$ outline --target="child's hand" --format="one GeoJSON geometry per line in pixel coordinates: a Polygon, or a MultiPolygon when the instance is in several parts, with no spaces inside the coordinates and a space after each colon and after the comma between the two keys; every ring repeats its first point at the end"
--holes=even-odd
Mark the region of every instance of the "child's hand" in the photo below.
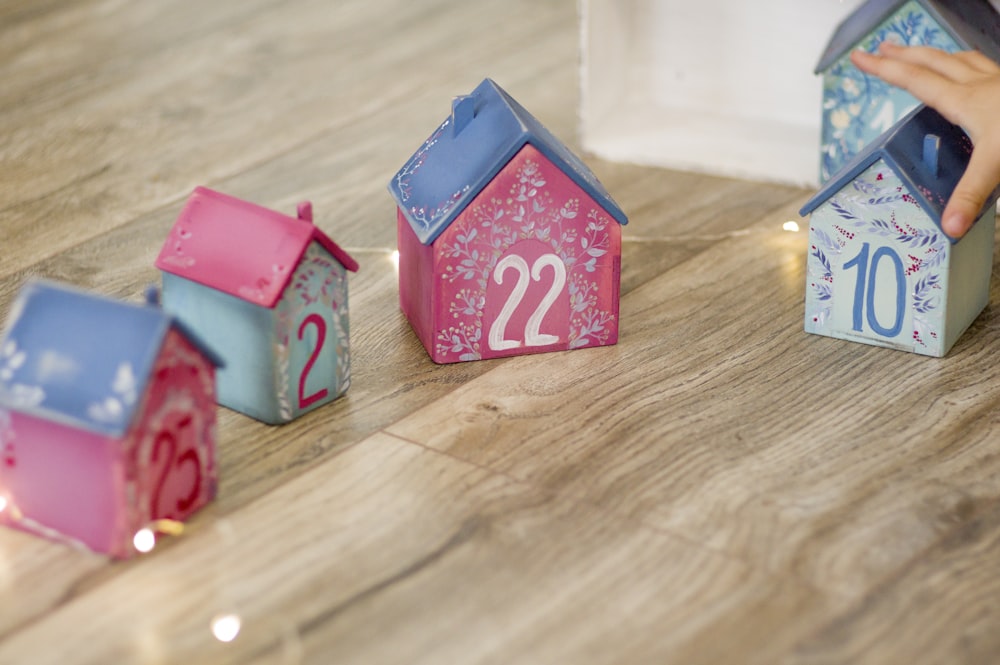
{"type": "Polygon", "coordinates": [[[948,235],[957,238],[965,234],[976,220],[987,198],[1000,182],[1000,66],[977,51],[965,51],[952,54],[928,47],[902,47],[884,41],[877,56],[856,49],[851,55],[851,61],[859,68],[909,92],[953,123],[963,127],[973,141],[974,149],[967,170],[956,187],[943,213],[942,228],[948,235]]]}

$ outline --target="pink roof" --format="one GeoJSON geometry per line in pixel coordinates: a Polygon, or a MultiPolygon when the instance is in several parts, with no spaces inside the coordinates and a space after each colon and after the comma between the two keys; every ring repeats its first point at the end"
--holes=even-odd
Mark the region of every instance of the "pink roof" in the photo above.
{"type": "Polygon", "coordinates": [[[234,197],[199,186],[193,192],[170,232],[155,263],[157,268],[265,307],[271,308],[276,304],[308,245],[315,240],[349,271],[357,271],[358,263],[312,223],[311,203],[305,202],[298,206],[299,218],[291,217],[234,197]]]}

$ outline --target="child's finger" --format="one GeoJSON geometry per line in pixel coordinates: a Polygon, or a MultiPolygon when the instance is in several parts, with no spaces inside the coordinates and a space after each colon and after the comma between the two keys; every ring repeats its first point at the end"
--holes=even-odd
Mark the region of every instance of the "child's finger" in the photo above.
{"type": "Polygon", "coordinates": [[[955,53],[954,57],[961,59],[971,68],[984,75],[992,76],[1000,74],[1000,65],[979,51],[971,50],[973,51],[960,51],[955,53]]]}
{"type": "Polygon", "coordinates": [[[895,60],[919,66],[956,82],[965,82],[983,74],[978,68],[965,59],[939,49],[923,46],[901,47],[886,41],[881,44],[878,52],[890,61],[895,60]]]}
{"type": "Polygon", "coordinates": [[[1000,179],[1000,156],[986,149],[974,149],[967,168],[952,194],[942,215],[942,228],[947,235],[956,238],[963,236],[977,219],[982,207],[1000,179]]]}
{"type": "Polygon", "coordinates": [[[898,58],[868,54],[862,51],[854,51],[851,55],[852,62],[860,69],[868,74],[872,74],[893,85],[906,90],[925,103],[935,107],[943,115],[955,122],[952,118],[957,111],[955,100],[955,83],[949,78],[922,65],[914,64],[898,58]]]}

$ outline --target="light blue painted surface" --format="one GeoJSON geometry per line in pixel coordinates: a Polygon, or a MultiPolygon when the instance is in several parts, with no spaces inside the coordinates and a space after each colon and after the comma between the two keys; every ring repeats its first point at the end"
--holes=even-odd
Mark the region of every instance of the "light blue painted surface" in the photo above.
{"type": "Polygon", "coordinates": [[[275,375],[272,349],[274,337],[274,311],[168,273],[163,273],[163,308],[175,314],[213,348],[217,349],[225,364],[217,373],[217,391],[219,404],[273,425],[282,422],[274,395],[275,375]]]}
{"type": "Polygon", "coordinates": [[[896,7],[887,17],[883,10],[865,15],[860,14],[850,17],[866,19],[852,24],[850,34],[837,34],[818,69],[823,72],[822,130],[820,164],[822,183],[842,169],[853,157],[918,105],[918,101],[908,93],[860,71],[848,59],[852,45],[873,53],[885,39],[908,45],[925,45],[952,52],[964,48],[918,0],[904,2],[870,2],[865,5],[892,5],[896,7]],[[877,23],[867,23],[869,19],[881,21],[877,23]],[[830,62],[833,53],[840,54],[830,62]]]}
{"type": "Polygon", "coordinates": [[[347,273],[343,266],[317,245],[313,244],[308,248],[277,307],[277,367],[279,390],[277,397],[282,418],[289,420],[334,400],[349,387],[350,377],[348,287],[347,273]]]}
{"type": "Polygon", "coordinates": [[[926,210],[908,193],[907,184],[885,160],[878,160],[812,209],[810,223],[805,312],[805,331],[812,333],[933,356],[944,356],[987,304],[992,264],[995,209],[991,207],[960,242],[952,244],[926,210]],[[897,259],[902,264],[903,282],[897,279],[894,263],[897,259]],[[898,315],[901,321],[898,333],[892,325],[898,315]]]}
{"type": "Polygon", "coordinates": [[[217,375],[218,400],[220,404],[270,424],[281,424],[331,401],[348,389],[350,376],[348,290],[347,269],[315,241],[306,250],[274,308],[267,308],[169,273],[163,272],[163,307],[174,313],[218,350],[226,365],[217,375]],[[300,391],[300,380],[311,357],[312,362],[300,391]],[[320,328],[324,333],[323,342],[316,354],[320,328]]]}

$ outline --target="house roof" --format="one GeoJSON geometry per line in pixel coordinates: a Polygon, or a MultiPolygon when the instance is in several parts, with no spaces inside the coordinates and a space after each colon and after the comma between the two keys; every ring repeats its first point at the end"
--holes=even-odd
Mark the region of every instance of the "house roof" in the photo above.
{"type": "MultiPolygon", "coordinates": [[[[921,105],[913,110],[859,153],[826,183],[800,210],[800,215],[806,216],[880,159],[899,176],[909,193],[940,228],[942,212],[968,165],[972,150],[972,142],[962,129],[948,121],[932,108],[921,105]],[[924,160],[926,137],[931,137],[932,145],[936,145],[936,158],[924,160]]],[[[979,216],[994,204],[1000,194],[999,186],[987,201],[979,216]]]]}
{"type": "MultiPolygon", "coordinates": [[[[945,30],[965,49],[977,49],[995,61],[1000,62],[1000,16],[987,0],[916,0],[935,20],[945,30]]],[[[846,18],[835,30],[815,69],[816,74],[824,71],[855,46],[909,0],[868,0],[846,18]]]]}
{"type": "Polygon", "coordinates": [[[223,362],[179,321],[156,306],[125,303],[47,281],[33,281],[23,287],[11,309],[5,333],[0,341],[0,406],[114,436],[121,436],[131,424],[167,334],[172,329],[178,330],[216,366],[221,367],[223,362]]]}
{"type": "Polygon", "coordinates": [[[272,308],[279,299],[308,245],[315,240],[348,270],[357,271],[359,265],[312,222],[311,206],[307,202],[299,205],[299,218],[291,217],[249,202],[203,187],[194,190],[171,230],[155,263],[157,268],[265,307],[272,308]]]}
{"type": "Polygon", "coordinates": [[[453,112],[389,182],[388,189],[422,243],[429,244],[446,228],[525,144],[530,143],[559,168],[621,224],[627,224],[627,217],[589,168],[535,118],[492,80],[486,78],[470,95],[457,98],[453,104],[453,112]]]}

